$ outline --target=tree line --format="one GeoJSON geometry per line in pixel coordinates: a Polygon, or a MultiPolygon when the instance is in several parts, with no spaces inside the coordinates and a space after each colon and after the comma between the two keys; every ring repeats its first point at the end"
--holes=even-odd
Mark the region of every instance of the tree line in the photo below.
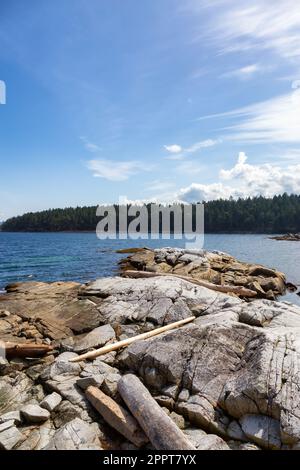
{"type": "MultiPolygon", "coordinates": [[[[204,202],[205,233],[275,233],[300,232],[300,195],[291,195],[283,194],[271,198],[259,197],[240,199],[217,200],[204,202]]],[[[37,212],[30,212],[23,215],[11,218],[2,223],[0,230],[8,232],[46,232],[75,231],[95,231],[96,226],[100,219],[96,214],[97,206],[86,206],[74,208],[53,209],[37,212]]],[[[149,227],[151,223],[150,210],[148,210],[149,216],[149,227]]],[[[115,206],[117,213],[119,206],[115,206]]],[[[150,208],[150,204],[146,207],[150,208]]]]}

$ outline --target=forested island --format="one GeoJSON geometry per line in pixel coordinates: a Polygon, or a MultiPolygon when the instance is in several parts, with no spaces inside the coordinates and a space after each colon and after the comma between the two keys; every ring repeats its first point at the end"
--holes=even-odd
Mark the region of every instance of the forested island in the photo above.
{"type": "MultiPolygon", "coordinates": [[[[204,203],[205,227],[205,233],[285,233],[290,232],[295,233],[300,232],[300,195],[291,195],[283,194],[272,198],[256,197],[243,199],[215,200],[204,203]]],[[[72,208],[53,209],[37,212],[32,212],[8,219],[0,226],[0,230],[8,232],[39,232],[80,231],[94,231],[100,219],[96,214],[97,205],[72,208]]],[[[151,225],[150,204],[148,206],[149,220],[149,226],[151,225]]],[[[119,206],[115,206],[117,212],[119,206]]]]}

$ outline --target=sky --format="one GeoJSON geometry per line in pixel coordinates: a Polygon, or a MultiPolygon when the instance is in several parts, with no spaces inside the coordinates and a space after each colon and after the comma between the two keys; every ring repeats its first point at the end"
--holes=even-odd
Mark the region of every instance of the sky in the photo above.
{"type": "Polygon", "coordinates": [[[92,205],[122,201],[192,202],[220,198],[263,195],[268,197],[285,192],[300,193],[300,7],[296,0],[110,0],[2,0],[0,4],[0,83],[6,87],[5,104],[0,104],[0,220],[26,212],[58,207],[92,205]]]}

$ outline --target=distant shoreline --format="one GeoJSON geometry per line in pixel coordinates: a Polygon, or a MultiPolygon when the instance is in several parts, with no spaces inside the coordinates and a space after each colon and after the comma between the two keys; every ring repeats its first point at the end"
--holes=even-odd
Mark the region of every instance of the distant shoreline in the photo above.
{"type": "MultiPolygon", "coordinates": [[[[88,233],[86,234],[95,233],[96,235],[96,230],[74,230],[52,231],[28,231],[24,230],[16,231],[4,231],[0,230],[0,234],[3,233],[9,233],[14,234],[18,233],[35,234],[47,234],[52,233],[57,234],[61,233],[65,234],[80,233],[88,233]]],[[[222,231],[218,232],[205,232],[204,235],[264,235],[268,236],[273,235],[285,235],[285,232],[259,232],[239,231],[222,231]]],[[[268,237],[271,239],[276,239],[273,237],[268,237]]],[[[151,232],[148,233],[151,235],[151,232]]]]}

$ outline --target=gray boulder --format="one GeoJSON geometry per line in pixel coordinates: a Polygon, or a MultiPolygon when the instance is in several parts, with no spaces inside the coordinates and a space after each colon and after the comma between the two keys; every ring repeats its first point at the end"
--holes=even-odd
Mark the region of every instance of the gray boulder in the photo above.
{"type": "Polygon", "coordinates": [[[44,450],[101,450],[101,447],[99,439],[99,434],[96,426],[88,424],[78,418],[76,418],[66,424],[56,432],[50,442],[44,448],[44,450]]]}
{"type": "Polygon", "coordinates": [[[57,406],[61,403],[62,399],[61,395],[55,392],[52,393],[44,398],[44,399],[40,404],[41,407],[44,408],[50,412],[50,413],[55,410],[57,406]]]}
{"type": "Polygon", "coordinates": [[[46,421],[49,419],[50,415],[49,411],[41,407],[41,406],[29,404],[21,408],[21,414],[25,421],[29,423],[41,423],[46,421]]]}

